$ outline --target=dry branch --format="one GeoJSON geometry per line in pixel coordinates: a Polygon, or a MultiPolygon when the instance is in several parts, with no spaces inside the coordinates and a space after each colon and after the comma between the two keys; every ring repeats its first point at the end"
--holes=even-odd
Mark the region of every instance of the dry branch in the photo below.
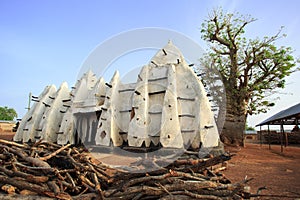
{"type": "Polygon", "coordinates": [[[70,144],[66,144],[68,145],[63,146],[59,149],[52,153],[47,156],[39,158],[40,160],[44,161],[49,159],[53,157],[53,156],[57,156],[56,155],[70,146],[72,145],[70,144]]]}
{"type": "Polygon", "coordinates": [[[46,192],[50,192],[50,191],[47,187],[43,187],[39,185],[35,184],[29,183],[28,182],[24,180],[20,180],[14,177],[15,178],[11,178],[6,176],[0,175],[0,182],[3,183],[12,185],[20,189],[20,190],[24,190],[24,189],[32,191],[37,193],[41,195],[45,195],[46,192]]]}
{"type": "Polygon", "coordinates": [[[10,145],[22,148],[24,148],[28,145],[24,144],[21,144],[14,142],[1,139],[0,138],[0,143],[6,145],[10,145]]]}

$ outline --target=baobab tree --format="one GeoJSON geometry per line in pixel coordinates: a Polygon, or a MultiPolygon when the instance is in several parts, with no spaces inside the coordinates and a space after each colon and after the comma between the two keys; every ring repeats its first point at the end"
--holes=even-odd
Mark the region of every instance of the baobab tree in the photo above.
{"type": "Polygon", "coordinates": [[[202,38],[209,43],[210,50],[201,60],[208,70],[207,76],[211,76],[213,69],[217,70],[224,85],[226,97],[226,110],[224,126],[221,132],[221,138],[224,143],[228,144],[243,145],[243,135],[245,128],[248,115],[256,114],[267,111],[272,106],[274,106],[274,102],[267,97],[285,87],[285,78],[297,70],[296,65],[297,62],[292,55],[292,49],[289,47],[279,47],[274,43],[279,39],[285,36],[282,32],[282,28],[274,35],[269,37],[249,39],[244,36],[246,27],[257,20],[248,15],[242,15],[238,13],[225,13],[220,9],[212,12],[204,22],[201,29],[202,38]]]}

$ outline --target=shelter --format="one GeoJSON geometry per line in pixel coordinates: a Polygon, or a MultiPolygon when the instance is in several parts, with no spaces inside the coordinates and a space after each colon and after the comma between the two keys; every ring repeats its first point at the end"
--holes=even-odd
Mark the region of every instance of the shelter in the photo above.
{"type": "MultiPolygon", "coordinates": [[[[268,125],[268,134],[270,137],[270,130],[269,125],[280,125],[280,138],[281,150],[283,153],[283,138],[285,138],[285,146],[287,146],[288,142],[288,138],[287,134],[284,130],[284,125],[299,125],[300,115],[300,103],[297,104],[279,112],[267,119],[255,126],[260,126],[260,130],[262,125],[268,125]]],[[[269,144],[270,146],[270,142],[269,140],[269,144]]]]}

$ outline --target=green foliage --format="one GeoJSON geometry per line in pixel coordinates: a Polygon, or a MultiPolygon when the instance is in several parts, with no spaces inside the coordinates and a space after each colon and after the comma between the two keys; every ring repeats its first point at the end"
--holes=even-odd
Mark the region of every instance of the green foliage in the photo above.
{"type": "Polygon", "coordinates": [[[286,35],[281,34],[282,28],[273,36],[269,37],[249,39],[244,36],[245,31],[245,27],[256,20],[249,15],[242,15],[238,13],[225,13],[220,9],[212,12],[201,26],[202,39],[207,41],[210,47],[210,51],[206,55],[201,61],[208,69],[216,68],[219,73],[226,90],[227,101],[231,104],[232,114],[240,115],[257,114],[261,112],[265,112],[272,106],[274,106],[274,102],[267,101],[270,95],[285,87],[285,78],[299,69],[295,67],[297,62],[292,55],[293,50],[289,47],[276,47],[275,42],[286,35]]]}
{"type": "Polygon", "coordinates": [[[255,128],[250,126],[247,124],[246,123],[246,127],[245,130],[254,131],[255,131],[255,128]]]}
{"type": "Polygon", "coordinates": [[[0,120],[12,120],[18,116],[16,111],[12,108],[9,108],[5,106],[6,107],[0,107],[0,120]]]}

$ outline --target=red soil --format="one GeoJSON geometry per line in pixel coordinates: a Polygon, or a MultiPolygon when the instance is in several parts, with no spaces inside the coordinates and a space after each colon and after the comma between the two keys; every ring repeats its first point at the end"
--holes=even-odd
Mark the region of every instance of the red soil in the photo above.
{"type": "Polygon", "coordinates": [[[233,182],[238,182],[242,180],[246,177],[254,179],[247,184],[251,187],[251,193],[256,193],[257,189],[266,185],[267,190],[263,190],[260,194],[273,195],[272,197],[265,197],[262,199],[293,199],[300,198],[300,147],[295,147],[289,146],[283,149],[283,153],[281,153],[280,145],[272,145],[270,151],[268,145],[252,144],[246,144],[246,148],[240,148],[226,147],[226,150],[236,154],[228,163],[228,169],[223,173],[233,182]]]}

